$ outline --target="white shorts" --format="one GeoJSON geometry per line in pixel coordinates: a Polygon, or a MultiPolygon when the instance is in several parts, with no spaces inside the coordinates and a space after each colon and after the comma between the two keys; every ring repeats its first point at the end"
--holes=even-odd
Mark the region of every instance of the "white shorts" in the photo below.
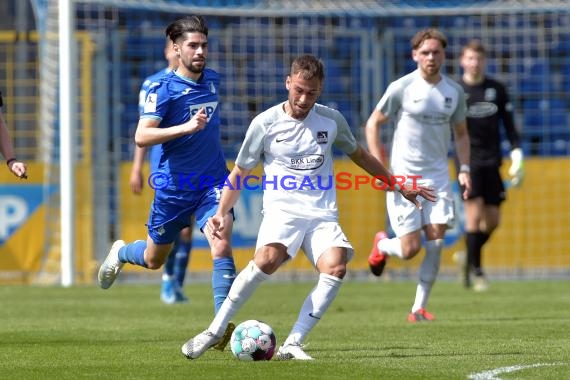
{"type": "Polygon", "coordinates": [[[351,260],[354,254],[354,249],[343,232],[338,222],[334,220],[319,218],[309,218],[292,215],[283,211],[272,211],[269,213],[265,213],[262,221],[260,227],[256,246],[256,250],[266,245],[273,243],[279,243],[287,247],[287,253],[293,259],[301,248],[309,260],[315,266],[321,255],[330,248],[335,247],[347,248],[347,262],[351,260]]]}
{"type": "Polygon", "coordinates": [[[391,226],[397,237],[400,237],[415,231],[422,229],[425,225],[434,224],[446,224],[448,228],[453,228],[455,221],[454,199],[450,188],[437,192],[437,200],[434,202],[427,201],[423,198],[419,198],[423,208],[420,210],[412,203],[406,199],[398,192],[387,192],[387,208],[391,226]]]}

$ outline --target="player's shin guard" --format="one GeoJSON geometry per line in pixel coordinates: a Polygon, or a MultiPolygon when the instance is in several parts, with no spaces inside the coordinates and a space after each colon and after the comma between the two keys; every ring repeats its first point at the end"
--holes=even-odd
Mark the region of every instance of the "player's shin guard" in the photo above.
{"type": "Polygon", "coordinates": [[[343,280],[337,277],[321,273],[317,284],[308,295],[303,304],[297,320],[284,344],[294,343],[299,344],[303,343],[306,336],[315,326],[324,314],[336,297],[342,284],[343,280]]]}
{"type": "Polygon", "coordinates": [[[248,265],[241,271],[235,279],[227,296],[208,329],[213,335],[221,336],[224,332],[228,323],[241,307],[251,296],[260,284],[262,282],[268,279],[270,276],[259,269],[253,261],[250,261],[248,265]]]}
{"type": "Polygon", "coordinates": [[[229,291],[236,276],[236,270],[234,261],[232,257],[224,257],[213,260],[212,285],[214,301],[214,306],[215,314],[217,314],[229,291]]]}
{"type": "Polygon", "coordinates": [[[127,262],[131,264],[141,266],[146,268],[147,266],[144,259],[144,253],[147,247],[146,241],[142,240],[137,240],[133,242],[126,245],[120,249],[118,254],[120,262],[127,262]]]}
{"type": "Polygon", "coordinates": [[[436,279],[439,270],[441,253],[443,246],[443,240],[440,239],[427,241],[425,245],[425,255],[419,270],[419,281],[416,292],[416,296],[412,311],[413,312],[426,307],[431,289],[436,279]]]}

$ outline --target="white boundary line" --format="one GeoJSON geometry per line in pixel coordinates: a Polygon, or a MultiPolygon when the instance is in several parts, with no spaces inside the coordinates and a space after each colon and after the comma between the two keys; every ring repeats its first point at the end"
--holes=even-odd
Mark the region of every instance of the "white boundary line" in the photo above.
{"type": "Polygon", "coordinates": [[[557,365],[561,365],[565,363],[536,363],[538,364],[524,365],[518,365],[503,367],[498,368],[468,375],[468,379],[475,380],[502,380],[498,375],[509,373],[526,369],[539,367],[557,365]]]}

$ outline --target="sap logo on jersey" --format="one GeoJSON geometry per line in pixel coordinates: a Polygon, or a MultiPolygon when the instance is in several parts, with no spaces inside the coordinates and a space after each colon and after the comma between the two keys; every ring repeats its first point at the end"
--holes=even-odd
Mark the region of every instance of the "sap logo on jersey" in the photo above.
{"type": "Polygon", "coordinates": [[[42,185],[3,185],[0,189],[0,246],[4,244],[29,218],[34,212],[43,202],[43,196],[53,193],[53,189],[49,189],[48,194],[44,194],[42,185]]]}
{"type": "Polygon", "coordinates": [[[190,114],[192,118],[201,108],[204,108],[207,115],[207,121],[209,122],[211,117],[214,113],[218,105],[218,102],[208,102],[206,103],[198,104],[190,106],[190,114]]]}

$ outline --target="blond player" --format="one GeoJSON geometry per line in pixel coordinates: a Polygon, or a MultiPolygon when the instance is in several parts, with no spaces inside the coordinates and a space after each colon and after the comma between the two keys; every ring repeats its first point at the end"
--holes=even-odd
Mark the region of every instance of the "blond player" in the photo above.
{"type": "Polygon", "coordinates": [[[441,74],[440,70],[445,58],[446,37],[439,31],[431,28],[416,33],[411,42],[413,60],[418,63],[415,71],[391,83],[367,121],[365,129],[367,144],[372,154],[381,161],[380,127],[391,119],[396,123],[390,160],[391,171],[412,178],[421,177],[417,183],[435,188],[438,198],[435,203],[426,203],[422,210],[411,206],[396,192],[387,193],[387,205],[390,222],[397,237],[391,238],[382,230],[375,235],[372,251],[368,259],[372,273],[377,276],[381,275],[388,257],[393,256],[408,260],[416,256],[422,248],[422,231],[425,239],[425,255],[419,269],[419,281],[414,302],[408,317],[409,322],[429,321],[435,318],[426,309],[431,289],[437,277],[445,232],[454,223],[454,211],[448,166],[448,152],[453,130],[457,154],[460,162],[459,183],[465,187],[464,199],[470,191],[469,140],[466,124],[466,104],[463,89],[453,80],[441,74]]]}

